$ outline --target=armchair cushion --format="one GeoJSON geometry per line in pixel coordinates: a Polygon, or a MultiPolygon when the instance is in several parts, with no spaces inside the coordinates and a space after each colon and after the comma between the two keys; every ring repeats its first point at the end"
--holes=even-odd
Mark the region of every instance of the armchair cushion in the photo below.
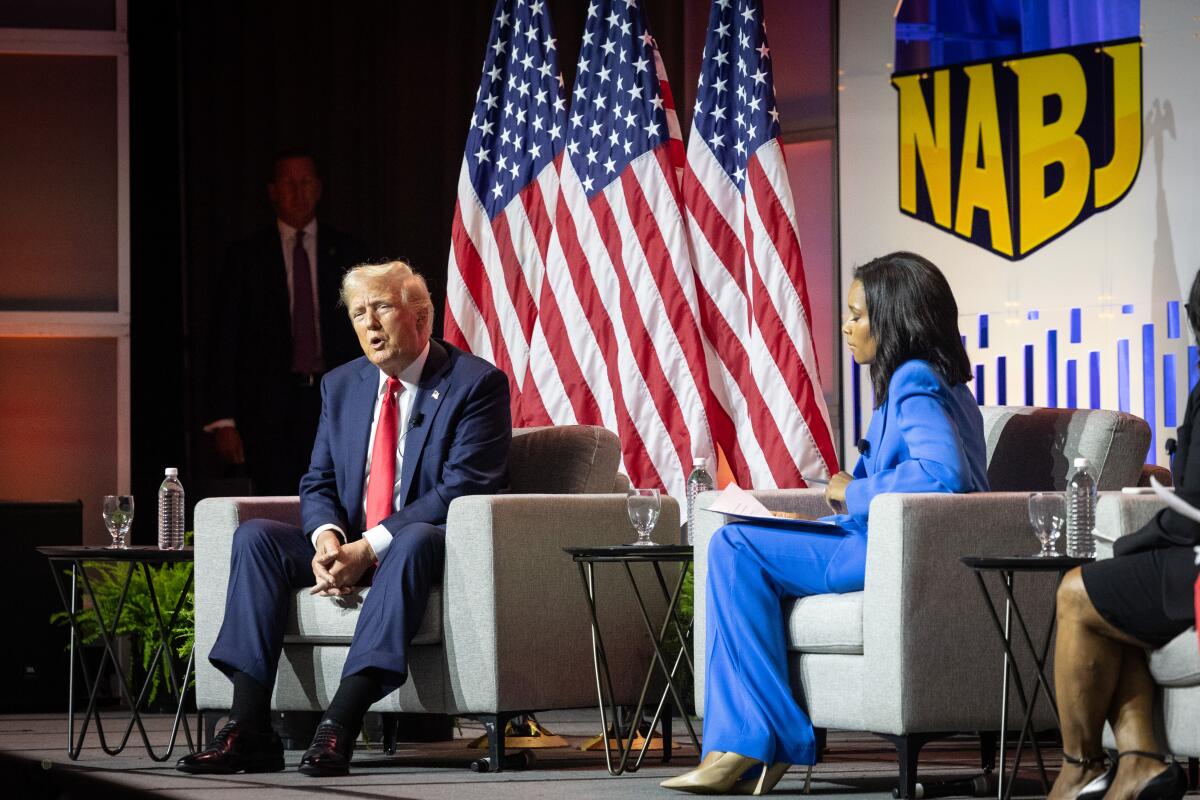
{"type": "Polygon", "coordinates": [[[1197,648],[1197,632],[1194,627],[1182,633],[1162,648],[1152,651],[1149,655],[1149,664],[1151,673],[1156,683],[1162,686],[1181,687],[1200,686],[1200,652],[1197,648]]]}
{"type": "Polygon", "coordinates": [[[981,410],[988,452],[988,479],[992,491],[1064,491],[1076,457],[1086,457],[1099,468],[1098,485],[1100,491],[1138,485],[1143,461],[1149,445],[1150,431],[1145,421],[1133,415],[1116,411],[1018,407],[998,407],[982,406],[981,410]]]}
{"type": "MultiPolygon", "coordinates": [[[[310,594],[307,589],[296,591],[285,628],[285,644],[297,643],[350,645],[358,617],[358,609],[371,590],[368,586],[357,594],[339,598],[330,598],[310,594]]],[[[414,646],[436,644],[442,642],[442,586],[437,586],[430,593],[425,614],[420,627],[412,643],[414,646]]]]}
{"type": "Polygon", "coordinates": [[[614,492],[614,478],[620,465],[621,456],[619,439],[614,433],[598,426],[571,425],[514,429],[510,450],[509,465],[511,493],[520,494],[596,494],[614,492]]]}
{"type": "Polygon", "coordinates": [[[787,638],[789,651],[808,653],[831,653],[861,655],[863,651],[863,611],[864,593],[860,591],[844,594],[829,594],[808,596],[792,601],[790,610],[787,614],[787,638]]]}

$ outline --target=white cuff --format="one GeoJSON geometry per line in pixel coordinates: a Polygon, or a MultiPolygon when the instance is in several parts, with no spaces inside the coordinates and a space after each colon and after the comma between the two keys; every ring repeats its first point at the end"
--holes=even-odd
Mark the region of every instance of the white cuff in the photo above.
{"type": "Polygon", "coordinates": [[[391,544],[393,537],[391,533],[381,524],[364,532],[363,538],[367,540],[374,552],[377,560],[381,560],[385,552],[391,544]]]}
{"type": "Polygon", "coordinates": [[[311,535],[311,541],[315,551],[319,536],[326,531],[334,531],[343,545],[346,541],[345,533],[337,526],[330,524],[325,524],[317,528],[311,535]]]}
{"type": "Polygon", "coordinates": [[[202,428],[202,431],[206,433],[210,433],[222,428],[231,427],[236,429],[236,423],[234,418],[222,418],[209,423],[202,428]]]}

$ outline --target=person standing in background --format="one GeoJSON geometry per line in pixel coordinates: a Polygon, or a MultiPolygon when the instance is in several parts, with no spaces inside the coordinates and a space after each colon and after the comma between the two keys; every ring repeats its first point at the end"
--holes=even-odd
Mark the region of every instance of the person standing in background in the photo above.
{"type": "Polygon", "coordinates": [[[320,413],[320,379],[327,369],[358,356],[358,346],[337,305],[342,274],[350,267],[366,260],[366,248],[360,241],[316,220],[316,210],[323,189],[314,158],[303,150],[277,154],[266,193],[276,216],[275,224],[230,247],[217,289],[206,386],[204,428],[220,460],[228,466],[244,465],[255,495],[296,495],[299,479],[306,469],[320,413]]]}

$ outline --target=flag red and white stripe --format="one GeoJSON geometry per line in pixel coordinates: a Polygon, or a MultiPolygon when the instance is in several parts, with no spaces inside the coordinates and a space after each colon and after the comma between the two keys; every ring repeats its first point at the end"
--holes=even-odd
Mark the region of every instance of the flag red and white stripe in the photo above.
{"type": "Polygon", "coordinates": [[[626,471],[635,485],[661,488],[682,499],[693,457],[714,458],[711,411],[725,415],[708,388],[708,359],[698,320],[698,306],[677,182],[682,150],[668,88],[654,44],[637,5],[599,0],[591,3],[568,125],[569,133],[561,174],[561,190],[532,344],[528,391],[536,389],[547,413],[546,421],[602,424],[620,435],[626,471]]]}
{"type": "Polygon", "coordinates": [[[514,425],[546,416],[536,391],[524,391],[530,346],[537,320],[537,298],[540,292],[558,193],[558,173],[565,136],[566,115],[549,12],[539,3],[526,3],[521,0],[498,0],[459,180],[448,268],[445,339],[492,362],[509,376],[514,425]]]}
{"type": "Polygon", "coordinates": [[[700,317],[704,333],[716,353],[712,387],[730,416],[739,422],[732,447],[726,451],[737,482],[759,488],[804,486],[801,475],[825,476],[839,469],[826,406],[821,392],[795,209],[780,141],[770,61],[760,0],[741,0],[735,9],[728,0],[714,0],[682,185],[699,291],[700,317]]]}

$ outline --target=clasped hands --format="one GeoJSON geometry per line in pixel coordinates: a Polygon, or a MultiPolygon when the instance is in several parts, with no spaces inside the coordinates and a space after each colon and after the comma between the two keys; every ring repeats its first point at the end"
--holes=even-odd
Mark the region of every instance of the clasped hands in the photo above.
{"type": "Polygon", "coordinates": [[[318,537],[315,554],[312,561],[312,567],[316,583],[310,590],[310,594],[332,597],[346,596],[357,590],[357,583],[368,569],[376,562],[376,556],[370,544],[365,538],[343,545],[337,533],[327,529],[318,537]]]}

